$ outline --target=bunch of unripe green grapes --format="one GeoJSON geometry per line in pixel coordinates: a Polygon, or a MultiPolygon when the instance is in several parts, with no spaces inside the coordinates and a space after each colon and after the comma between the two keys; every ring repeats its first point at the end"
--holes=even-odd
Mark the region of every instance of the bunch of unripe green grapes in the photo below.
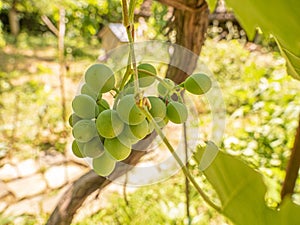
{"type": "Polygon", "coordinates": [[[143,92],[135,93],[136,91],[133,80],[133,75],[129,76],[125,83],[124,87],[117,87],[115,74],[109,67],[103,64],[92,64],[86,71],[84,75],[85,82],[82,86],[79,95],[75,96],[72,102],[73,114],[69,117],[69,122],[72,128],[72,134],[75,139],[72,144],[72,151],[78,158],[92,157],[92,165],[95,172],[102,176],[107,176],[113,172],[117,162],[126,159],[131,153],[132,146],[153,132],[156,123],[156,127],[163,128],[170,121],[177,124],[183,123],[187,120],[188,112],[186,105],[182,102],[182,91],[185,90],[193,94],[200,95],[205,93],[211,88],[212,84],[210,79],[207,75],[200,73],[194,74],[190,76],[181,84],[177,85],[171,80],[166,78],[164,79],[158,77],[155,67],[150,64],[144,63],[137,66],[139,88],[143,89],[153,84],[157,80],[159,81],[157,85],[157,96],[143,96],[143,92]],[[103,94],[109,91],[115,97],[112,108],[103,94]],[[147,110],[151,116],[150,119],[143,110],[147,110]]]}

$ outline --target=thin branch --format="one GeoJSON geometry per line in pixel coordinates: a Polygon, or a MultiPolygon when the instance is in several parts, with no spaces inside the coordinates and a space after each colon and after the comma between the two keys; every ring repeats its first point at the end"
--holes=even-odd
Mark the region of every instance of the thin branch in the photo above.
{"type": "Polygon", "coordinates": [[[122,0],[122,7],[123,19],[123,23],[126,28],[129,26],[129,16],[128,9],[127,0],[122,0]]]}
{"type": "MultiPolygon", "coordinates": [[[[190,209],[190,190],[189,181],[187,176],[185,176],[185,187],[186,205],[186,215],[188,220],[188,224],[190,225],[191,224],[190,209]]],[[[187,134],[187,130],[186,123],[183,123],[183,128],[184,142],[185,158],[185,162],[187,169],[189,164],[188,161],[188,149],[187,134]]]]}
{"type": "Polygon", "coordinates": [[[61,100],[62,112],[62,119],[65,124],[67,119],[66,116],[66,105],[65,86],[65,81],[64,81],[66,73],[66,69],[64,51],[65,47],[64,46],[64,40],[66,28],[65,19],[65,10],[64,8],[60,8],[59,11],[59,16],[60,14],[59,21],[58,40],[58,55],[60,67],[60,72],[59,76],[60,84],[61,100]]]}
{"type": "Polygon", "coordinates": [[[130,11],[128,12],[127,0],[122,0],[123,21],[123,23],[126,28],[128,38],[130,45],[130,52],[129,57],[131,57],[131,62],[133,69],[134,81],[135,93],[138,97],[138,101],[139,100],[141,99],[139,95],[139,88],[138,75],[136,62],[134,46],[134,25],[130,18],[134,19],[133,18],[132,14],[135,7],[135,0],[131,0],[130,3],[130,11]]]}
{"type": "Polygon", "coordinates": [[[125,175],[125,180],[123,186],[123,196],[126,206],[129,206],[129,201],[128,200],[126,188],[127,188],[128,176],[128,172],[126,172],[125,175]]]}
{"type": "Polygon", "coordinates": [[[51,31],[57,36],[59,36],[59,32],[58,30],[48,17],[46,15],[42,15],[41,18],[42,20],[49,29],[51,31]]]}
{"type": "Polygon", "coordinates": [[[296,183],[296,181],[298,177],[298,173],[300,166],[300,114],[299,116],[299,122],[295,137],[294,144],[291,154],[286,171],[286,176],[282,187],[281,194],[281,199],[284,199],[284,197],[290,194],[293,194],[296,183]]]}
{"type": "Polygon", "coordinates": [[[182,161],[179,156],[176,152],[173,147],[165,136],[160,128],[155,121],[152,116],[149,112],[146,107],[142,108],[141,108],[146,117],[153,125],[156,132],[160,137],[174,158],[177,162],[184,174],[189,180],[206,203],[213,208],[218,212],[221,212],[221,208],[218,206],[213,202],[209,198],[198,184],[197,182],[186,166],[182,161]]]}

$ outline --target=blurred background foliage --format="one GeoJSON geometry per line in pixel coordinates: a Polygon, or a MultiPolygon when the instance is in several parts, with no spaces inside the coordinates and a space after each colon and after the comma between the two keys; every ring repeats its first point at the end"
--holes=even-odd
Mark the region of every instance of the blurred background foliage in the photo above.
{"type": "MultiPolygon", "coordinates": [[[[60,1],[2,0],[0,4],[0,147],[0,167],[2,164],[1,160],[7,157],[29,158],[41,151],[56,151],[65,152],[69,137],[65,135],[69,128],[63,124],[60,114],[61,108],[58,90],[57,40],[55,35],[51,33],[42,21],[40,16],[45,15],[57,26],[59,18],[59,7],[66,8],[66,19],[65,54],[68,68],[67,73],[67,101],[69,106],[85,68],[102,54],[101,41],[96,35],[107,24],[113,22],[122,22],[120,0],[74,0],[60,1]],[[9,22],[9,13],[13,8],[16,12],[20,27],[18,34],[12,34],[9,22]]],[[[272,202],[279,202],[280,185],[283,181],[284,172],[293,142],[300,108],[299,83],[287,75],[284,61],[272,39],[259,34],[254,43],[249,41],[245,33],[236,25],[229,21],[222,26],[216,21],[211,21],[206,40],[200,59],[214,74],[222,90],[227,112],[226,129],[222,144],[224,151],[237,156],[253,167],[261,171],[271,186],[266,199],[272,202]]],[[[95,224],[100,220],[105,224],[135,224],[148,223],[150,217],[153,224],[188,224],[184,212],[184,178],[179,174],[163,183],[141,188],[128,195],[128,205],[118,193],[110,197],[111,201],[105,210],[76,224],[95,224]]],[[[153,0],[150,16],[145,18],[147,26],[146,39],[154,39],[167,40],[165,28],[172,13],[171,9],[153,0]]],[[[192,190],[190,194],[192,224],[230,224],[226,219],[204,206],[198,195],[192,190]]],[[[209,107],[202,103],[199,113],[202,127],[211,120],[209,107]]],[[[194,174],[198,171],[191,161],[194,174]]],[[[300,192],[299,179],[296,192],[300,192]]],[[[32,217],[27,224],[34,224],[32,217]]],[[[204,185],[208,192],[210,186],[204,185]]],[[[139,0],[139,7],[144,2],[139,0]]]]}

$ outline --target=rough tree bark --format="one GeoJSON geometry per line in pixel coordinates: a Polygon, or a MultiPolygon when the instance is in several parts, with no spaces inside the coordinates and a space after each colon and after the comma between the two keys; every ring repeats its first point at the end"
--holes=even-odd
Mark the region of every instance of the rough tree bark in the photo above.
{"type": "Polygon", "coordinates": [[[15,0],[12,3],[12,5],[8,13],[9,21],[10,30],[13,36],[15,37],[19,34],[20,28],[18,13],[16,7],[17,1],[15,0]]]}
{"type": "Polygon", "coordinates": [[[174,7],[174,20],[172,26],[176,33],[176,44],[184,47],[190,50],[195,54],[182,55],[182,50],[175,48],[173,54],[171,58],[171,64],[176,65],[180,65],[178,66],[188,72],[186,73],[175,67],[169,66],[167,73],[167,77],[180,83],[186,79],[194,70],[197,63],[198,57],[200,53],[205,40],[205,35],[209,21],[208,17],[209,15],[209,11],[207,3],[203,0],[182,0],[178,1],[168,0],[157,0],[160,2],[168,5],[174,7]]]}
{"type": "MultiPolygon", "coordinates": [[[[182,0],[178,1],[168,0],[158,0],[159,2],[175,8],[174,14],[175,18],[174,24],[176,29],[176,44],[180,45],[194,52],[196,56],[200,55],[201,48],[204,42],[206,32],[208,23],[208,6],[204,0],[182,0]]],[[[71,222],[75,213],[80,207],[84,201],[90,194],[98,189],[102,189],[111,183],[111,181],[97,175],[92,171],[91,171],[81,177],[75,182],[71,186],[60,200],[55,209],[48,220],[47,225],[69,225],[71,222]]],[[[167,76],[175,82],[180,83],[194,70],[198,57],[186,57],[181,55],[180,56],[175,50],[172,56],[173,63],[175,62],[184,67],[189,72],[185,73],[177,68],[171,67],[168,69],[167,76]]],[[[133,151],[129,158],[125,162],[132,165],[137,164],[143,155],[147,154],[147,152],[139,151],[133,151]]],[[[121,166],[117,166],[111,177],[112,179],[117,178],[126,173],[126,170],[121,166]]]]}
{"type": "MultiPolygon", "coordinates": [[[[100,190],[104,188],[112,182],[105,178],[98,175],[92,170],[85,174],[72,184],[70,188],[66,191],[53,212],[48,221],[46,225],[69,225],[72,221],[75,214],[78,208],[82,205],[86,198],[96,190],[100,190]]],[[[127,163],[133,165],[137,164],[140,159],[146,152],[140,151],[135,151],[126,161],[127,163]]],[[[119,166],[114,172],[112,176],[115,178],[122,176],[126,171],[123,166],[119,166]]]]}

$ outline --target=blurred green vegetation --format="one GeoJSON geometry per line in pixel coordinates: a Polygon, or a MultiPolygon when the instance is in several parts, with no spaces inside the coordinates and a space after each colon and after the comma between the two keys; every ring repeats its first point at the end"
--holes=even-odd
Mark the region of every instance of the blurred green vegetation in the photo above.
{"type": "MultiPolygon", "coordinates": [[[[5,35],[6,41],[6,46],[0,50],[0,122],[0,153],[1,157],[12,155],[23,158],[32,157],[32,152],[36,153],[40,150],[47,150],[51,149],[57,151],[64,152],[67,141],[65,133],[68,128],[63,123],[61,119],[61,109],[60,100],[57,55],[55,44],[55,37],[49,33],[45,33],[42,37],[30,36],[26,33],[21,33],[18,37],[18,42],[14,45],[9,35],[5,35]]],[[[67,48],[66,58],[69,69],[67,73],[67,85],[68,114],[70,111],[70,100],[77,90],[78,84],[83,72],[82,69],[94,61],[98,57],[101,48],[99,42],[85,42],[79,39],[77,43],[73,40],[66,43],[67,48]]]]}
{"type": "MultiPolygon", "coordinates": [[[[183,175],[180,173],[168,180],[160,183],[138,188],[135,192],[127,194],[127,199],[125,200],[124,196],[117,193],[112,193],[109,197],[108,205],[98,213],[93,216],[86,218],[80,222],[71,224],[78,225],[87,225],[91,224],[112,225],[122,224],[131,225],[145,224],[168,225],[176,225],[189,224],[186,215],[185,183],[183,175]]],[[[213,209],[207,207],[195,189],[191,188],[190,197],[190,224],[200,225],[215,224],[231,224],[228,220],[221,215],[216,214],[213,209]]],[[[101,197],[99,197],[99,201],[101,201],[101,197]]]]}
{"type": "Polygon", "coordinates": [[[66,36],[69,38],[82,37],[88,40],[99,31],[99,29],[109,22],[121,22],[122,20],[121,6],[120,1],[116,0],[105,1],[103,0],[99,1],[95,0],[82,0],[78,1],[72,0],[62,1],[33,1],[27,0],[23,1],[15,0],[5,0],[0,7],[0,17],[3,22],[4,20],[4,30],[8,32],[11,31],[8,21],[9,21],[8,17],[9,11],[13,8],[15,8],[18,14],[20,26],[20,31],[38,35],[47,31],[48,29],[43,23],[41,17],[42,15],[46,15],[55,24],[57,24],[59,20],[59,8],[66,8],[66,36]]]}
{"type": "MultiPolygon", "coordinates": [[[[245,42],[245,38],[231,40],[237,31],[228,24],[229,35],[223,41],[207,40],[201,55],[201,60],[214,74],[222,90],[227,112],[226,127],[227,127],[221,148],[228,153],[236,155],[254,168],[259,170],[264,174],[266,182],[271,186],[266,198],[272,204],[279,201],[280,186],[284,177],[284,171],[293,141],[300,109],[299,82],[287,76],[284,59],[274,49],[273,41],[262,37],[260,46],[245,42]]],[[[53,23],[57,24],[60,1],[16,1],[21,25],[20,33],[16,38],[9,33],[7,14],[11,7],[13,1],[7,0],[0,3],[0,77],[0,157],[11,156],[23,158],[32,157],[32,152],[47,150],[64,151],[67,141],[66,131],[70,129],[61,122],[61,108],[58,87],[57,40],[41,21],[41,15],[47,15],[53,23]]],[[[141,188],[128,195],[128,206],[121,195],[115,194],[110,197],[110,205],[90,218],[85,218],[80,224],[188,224],[185,215],[183,176],[179,174],[165,182],[141,188]]],[[[95,34],[108,22],[121,22],[120,0],[107,1],[85,0],[76,1],[68,0],[62,4],[67,10],[66,20],[67,30],[65,41],[65,54],[69,69],[67,75],[67,95],[68,107],[76,90],[84,69],[89,64],[95,61],[101,52],[101,43],[95,34]]],[[[227,220],[206,207],[200,197],[191,189],[191,210],[192,224],[230,224],[227,220]]],[[[167,21],[168,9],[155,1],[152,6],[152,14],[147,22],[149,26],[148,38],[166,39],[162,34],[167,21]]],[[[205,126],[211,119],[209,107],[204,105],[201,111],[201,126],[205,126]]],[[[38,219],[28,217],[25,224],[36,224],[38,219]]],[[[211,26],[208,36],[214,38],[218,35],[211,26]]],[[[297,180],[296,192],[300,192],[300,181],[297,180]]],[[[195,164],[191,170],[198,175],[195,164]]],[[[207,183],[204,187],[209,192],[207,183]]],[[[199,181],[204,181],[198,176],[199,181]]]]}

